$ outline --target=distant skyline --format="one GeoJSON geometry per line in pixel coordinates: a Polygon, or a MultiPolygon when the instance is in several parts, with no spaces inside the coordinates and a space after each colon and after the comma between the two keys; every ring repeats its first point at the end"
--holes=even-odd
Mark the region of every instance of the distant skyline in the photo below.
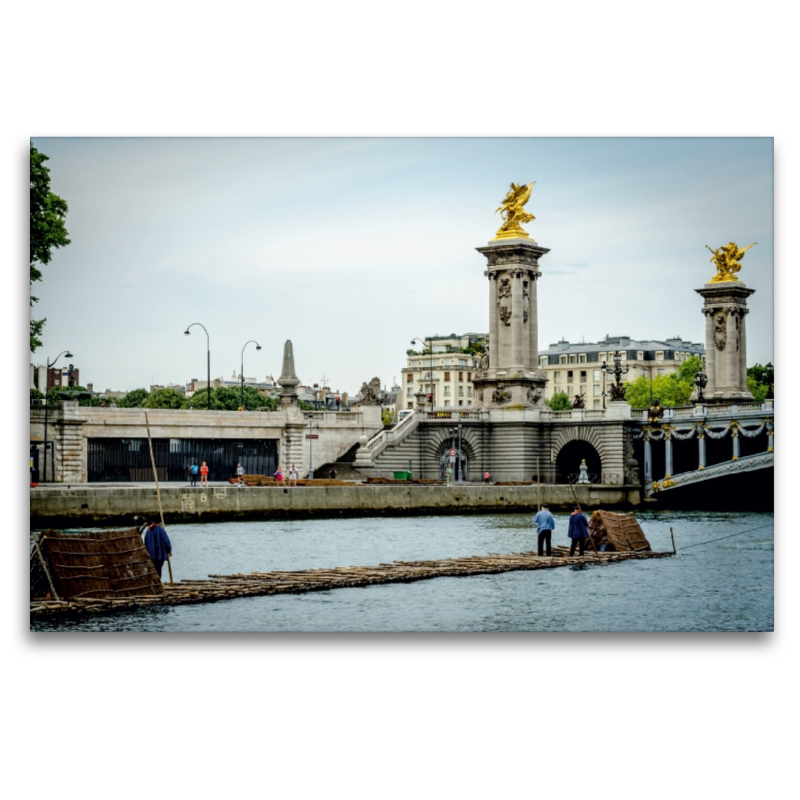
{"type": "Polygon", "coordinates": [[[211,376],[226,379],[239,370],[242,345],[255,338],[264,348],[245,350],[245,376],[280,376],[284,340],[292,338],[298,375],[304,384],[321,383],[324,374],[333,389],[354,393],[375,375],[388,387],[400,374],[412,338],[488,330],[488,293],[484,257],[474,249],[492,239],[501,221],[494,213],[511,182],[537,182],[527,207],[537,218],[526,226],[532,238],[552,251],[540,259],[539,338],[541,349],[559,340],[595,342],[607,335],[704,342],[702,299],[694,292],[715,273],[704,245],[759,243],[744,257],[740,279],[757,292],[749,299],[748,363],[773,361],[773,141],[769,138],[604,138],[125,139],[33,138],[34,145],[50,157],[51,189],[69,202],[67,225],[72,244],[55,252],[34,292],[40,299],[33,316],[47,318],[42,347],[30,358],[35,365],[69,347],[84,382],[101,391],[206,379],[205,336],[199,328],[184,336],[188,324],[201,321],[211,334],[211,376]]]}

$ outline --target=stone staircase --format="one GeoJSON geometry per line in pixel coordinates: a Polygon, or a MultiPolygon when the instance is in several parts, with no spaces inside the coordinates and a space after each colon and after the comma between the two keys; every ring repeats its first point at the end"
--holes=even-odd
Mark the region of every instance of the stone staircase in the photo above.
{"type": "Polygon", "coordinates": [[[357,442],[335,462],[330,462],[314,468],[314,475],[318,478],[324,478],[328,477],[332,466],[336,471],[338,480],[365,480],[366,476],[359,472],[354,468],[354,464],[359,446],[357,442]]]}

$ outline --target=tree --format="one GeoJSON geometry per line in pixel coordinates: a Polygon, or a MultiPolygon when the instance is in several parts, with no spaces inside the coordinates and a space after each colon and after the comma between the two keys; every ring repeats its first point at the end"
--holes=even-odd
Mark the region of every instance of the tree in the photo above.
{"type": "Polygon", "coordinates": [[[682,363],[678,371],[678,374],[681,380],[689,383],[693,386],[696,373],[702,368],[702,360],[697,355],[691,357],[682,363]]]}
{"type": "Polygon", "coordinates": [[[34,387],[30,387],[30,401],[32,402],[41,400],[45,395],[40,391],[34,387]]]}
{"type": "Polygon", "coordinates": [[[763,402],[771,387],[774,394],[774,373],[771,369],[772,365],[769,365],[770,369],[758,363],[747,369],[747,386],[756,401],[763,402]]]}
{"type": "Polygon", "coordinates": [[[307,402],[308,401],[298,400],[299,410],[306,411],[314,411],[315,409],[313,405],[307,402]]]}
{"type": "MultiPolygon", "coordinates": [[[[50,159],[34,147],[31,142],[30,147],[30,283],[41,280],[42,274],[37,265],[44,265],[50,262],[53,249],[68,245],[70,241],[64,222],[68,211],[68,205],[66,201],[50,191],[50,170],[43,163],[50,159]]],[[[30,318],[30,351],[35,352],[42,343],[40,338],[46,319],[37,320],[30,318]]],[[[31,308],[39,299],[31,294],[30,299],[31,308]]]]}
{"type": "MultiPolygon", "coordinates": [[[[241,389],[222,386],[212,389],[211,396],[211,410],[230,410],[235,411],[240,408],[242,398],[241,389]]],[[[247,385],[244,389],[244,408],[249,411],[254,411],[260,408],[266,408],[270,410],[275,410],[279,403],[278,398],[268,396],[247,385]]],[[[197,391],[189,398],[183,398],[181,407],[185,409],[191,405],[194,409],[208,409],[208,392],[204,389],[197,391]]]]}
{"type": "Polygon", "coordinates": [[[184,395],[176,389],[170,388],[162,388],[154,391],[147,397],[142,406],[144,408],[177,409],[181,407],[185,399],[184,395]]]}
{"type": "Polygon", "coordinates": [[[552,397],[548,400],[546,400],[546,404],[554,411],[570,410],[572,407],[569,396],[563,392],[559,391],[554,393],[552,397]]]}
{"type": "Polygon", "coordinates": [[[129,392],[117,401],[117,406],[123,408],[135,408],[142,407],[149,394],[147,390],[143,388],[139,388],[129,392]]]}
{"type": "Polygon", "coordinates": [[[670,373],[672,374],[658,376],[652,380],[652,387],[649,377],[641,377],[634,381],[626,383],[626,392],[625,399],[633,408],[645,408],[650,405],[652,392],[652,400],[658,399],[662,406],[673,406],[684,405],[688,403],[694,387],[693,380],[689,381],[681,378],[680,373],[670,373]]]}

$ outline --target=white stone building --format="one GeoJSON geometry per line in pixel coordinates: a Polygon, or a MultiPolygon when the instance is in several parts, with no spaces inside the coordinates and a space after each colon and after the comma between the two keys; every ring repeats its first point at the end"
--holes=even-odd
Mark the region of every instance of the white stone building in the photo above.
{"type": "MultiPolygon", "coordinates": [[[[401,388],[396,404],[397,410],[415,408],[415,394],[433,395],[433,406],[472,406],[474,401],[473,376],[478,364],[478,357],[473,353],[465,352],[470,344],[475,344],[485,339],[485,334],[467,333],[460,336],[436,336],[425,338],[425,349],[408,355],[407,366],[402,369],[401,388]]],[[[431,405],[430,399],[426,399],[426,405],[431,405]]]]}

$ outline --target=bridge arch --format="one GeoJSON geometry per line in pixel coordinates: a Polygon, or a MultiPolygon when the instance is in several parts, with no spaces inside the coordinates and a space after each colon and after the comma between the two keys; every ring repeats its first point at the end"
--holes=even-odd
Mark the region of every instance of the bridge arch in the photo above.
{"type": "Polygon", "coordinates": [[[479,480],[479,474],[476,449],[471,441],[472,432],[462,429],[461,446],[459,451],[458,436],[453,440],[449,434],[449,429],[442,429],[437,434],[437,441],[435,448],[436,467],[439,479],[446,480],[446,469],[449,462],[449,449],[456,449],[458,453],[454,465],[453,479],[458,480],[463,471],[463,481],[474,480],[479,480]]]}
{"type": "Polygon", "coordinates": [[[582,458],[586,460],[588,471],[591,476],[597,476],[596,480],[602,480],[603,467],[608,458],[607,447],[597,428],[582,426],[580,427],[568,427],[561,430],[553,441],[555,476],[555,483],[567,483],[568,475],[573,475],[579,471],[582,458]]]}

